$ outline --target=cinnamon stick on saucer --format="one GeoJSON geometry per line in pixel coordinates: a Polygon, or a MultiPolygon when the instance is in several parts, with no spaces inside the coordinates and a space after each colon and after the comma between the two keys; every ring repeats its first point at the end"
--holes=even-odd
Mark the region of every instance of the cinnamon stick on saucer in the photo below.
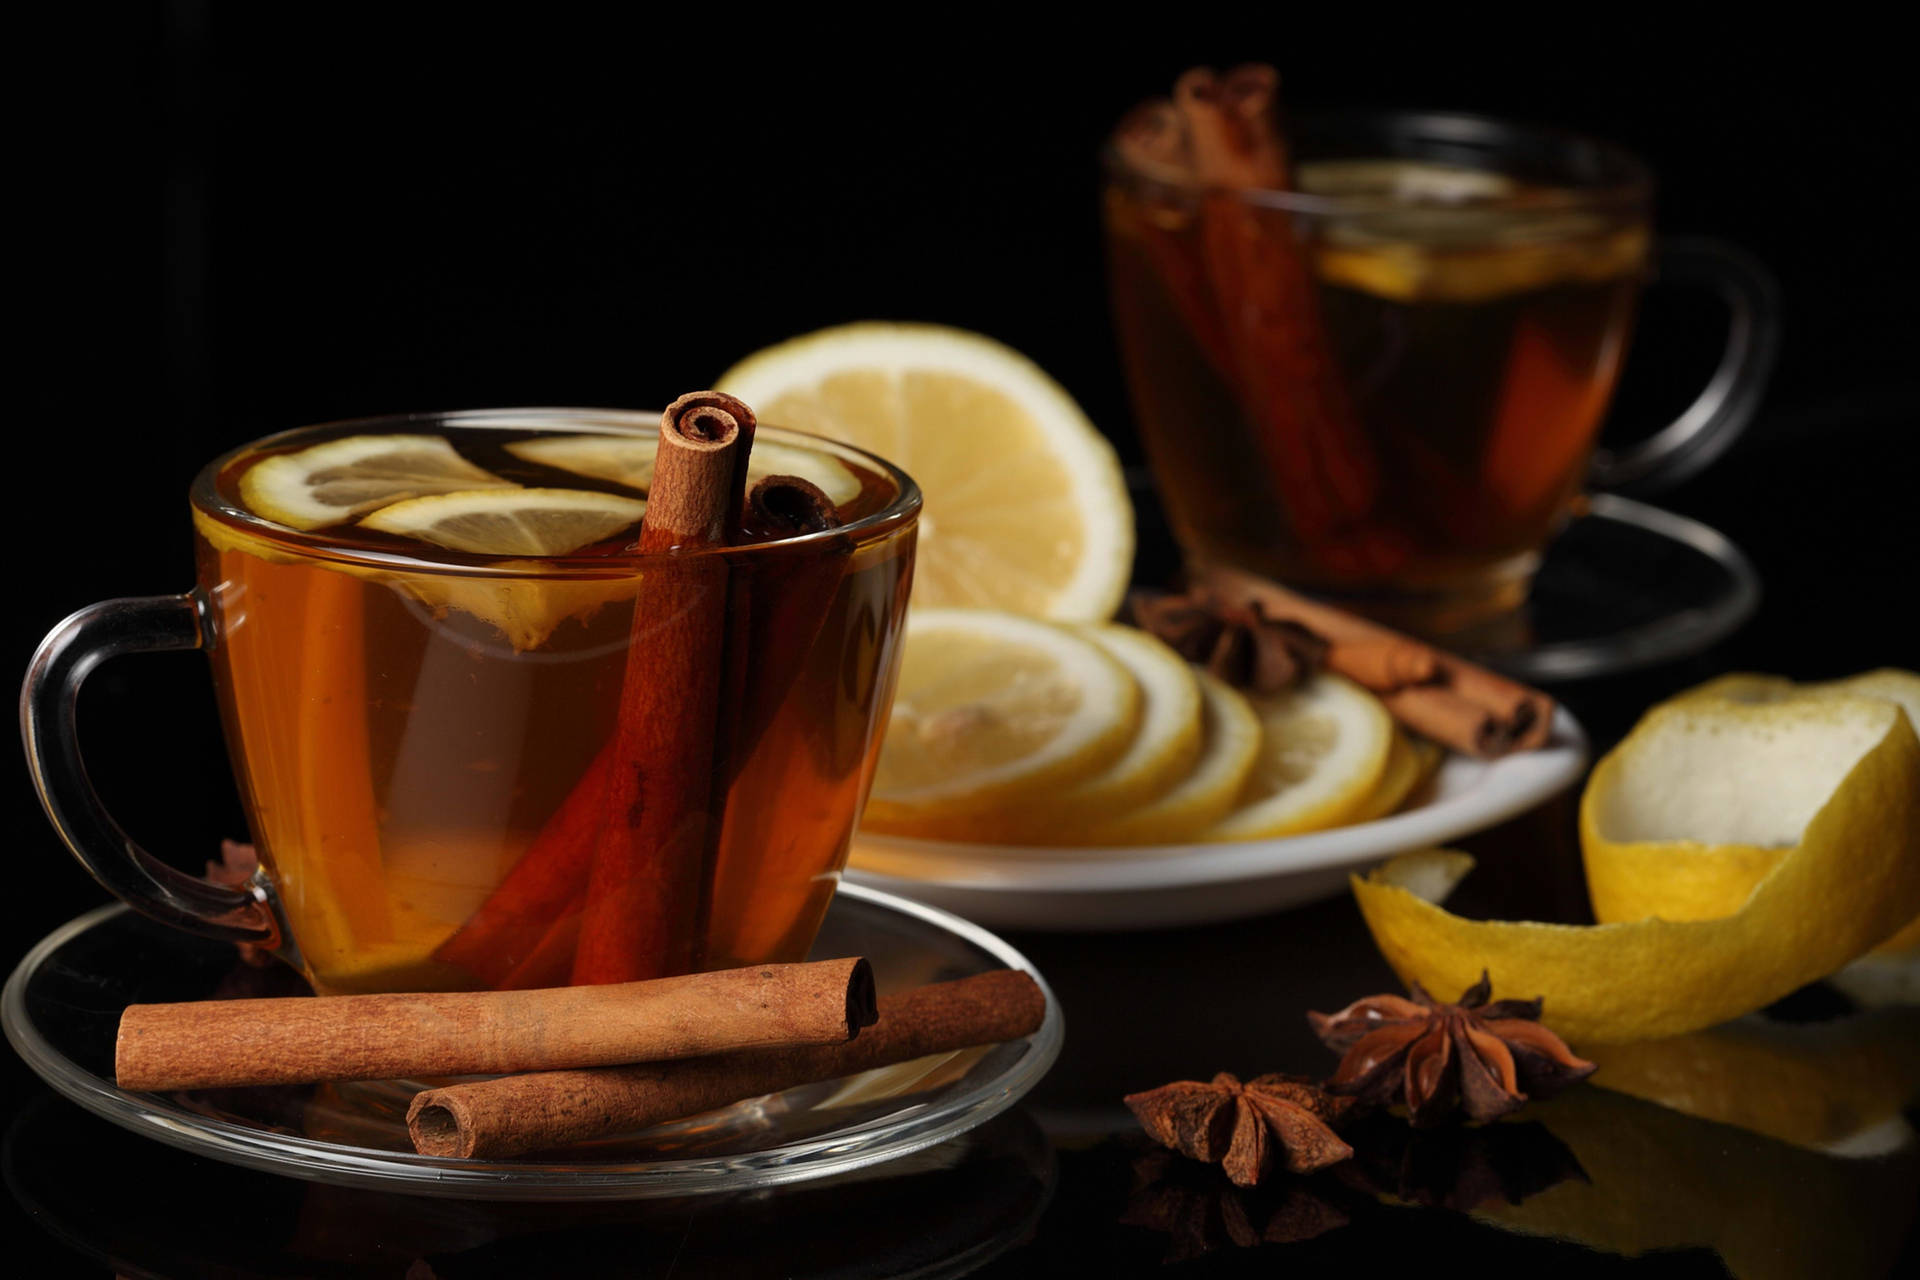
{"type": "Polygon", "coordinates": [[[1244,571],[1218,567],[1195,570],[1194,585],[1214,600],[1230,605],[1259,605],[1266,617],[1300,623],[1329,641],[1326,666],[1375,692],[1400,722],[1453,750],[1487,759],[1542,746],[1549,736],[1556,704],[1545,694],[1417,640],[1244,571]]]}
{"type": "Polygon", "coordinates": [[[705,923],[707,885],[723,795],[714,795],[716,763],[725,759],[720,730],[729,662],[741,663],[747,655],[729,652],[728,565],[718,554],[700,554],[725,545],[739,524],[755,418],[743,401],[709,390],[681,396],[663,414],[658,455],[636,550],[649,557],[635,601],[630,648],[613,741],[613,756],[572,973],[574,984],[627,981],[697,968],[705,923]]]}
{"type": "Polygon", "coordinates": [[[1021,1038],[1038,1030],[1045,1013],[1045,995],[1031,976],[1019,970],[1000,970],[948,983],[930,985],[881,997],[878,1022],[847,1044],[746,1053],[650,1066],[545,1072],[422,1091],[409,1107],[408,1124],[417,1150],[424,1155],[488,1159],[503,1158],[634,1130],[811,1082],[833,1079],[931,1054],[1021,1038]]]}
{"type": "Polygon", "coordinates": [[[213,1001],[129,1006],[122,1015],[116,1047],[116,1081],[123,1090],[150,1091],[541,1070],[685,1058],[724,1052],[843,1044],[876,1019],[873,973],[865,959],[850,958],[789,965],[767,965],[625,984],[508,992],[369,995],[213,1001]]]}

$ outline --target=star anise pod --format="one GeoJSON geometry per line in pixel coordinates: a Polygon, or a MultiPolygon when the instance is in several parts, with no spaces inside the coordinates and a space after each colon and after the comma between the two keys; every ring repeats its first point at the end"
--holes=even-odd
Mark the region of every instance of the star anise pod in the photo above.
{"type": "Polygon", "coordinates": [[[1295,1173],[1308,1173],[1349,1158],[1353,1151],[1331,1128],[1352,1104],[1348,1098],[1333,1096],[1304,1078],[1278,1074],[1261,1075],[1244,1083],[1232,1074],[1220,1073],[1209,1082],[1179,1081],[1123,1099],[1151,1138],[1193,1159],[1222,1165],[1230,1180],[1241,1186],[1255,1186],[1276,1167],[1295,1173]]]}
{"type": "Polygon", "coordinates": [[[1201,664],[1227,683],[1265,694],[1298,685],[1324,666],[1329,643],[1317,633],[1294,621],[1268,618],[1258,602],[1229,606],[1199,591],[1182,595],[1138,590],[1128,597],[1134,623],[1163,641],[1190,661],[1201,664]]]}
{"type": "Polygon", "coordinates": [[[1332,1015],[1308,1013],[1310,1024],[1326,1045],[1345,1054],[1326,1087],[1333,1093],[1352,1096],[1368,1106],[1404,1101],[1414,1126],[1439,1124],[1459,1109],[1474,1121],[1487,1121],[1515,1110],[1530,1097],[1547,1097],[1593,1073],[1596,1065],[1574,1056],[1563,1041],[1540,1023],[1541,999],[1489,1002],[1492,984],[1484,970],[1480,981],[1466,991],[1456,1005],[1436,1002],[1415,982],[1410,999],[1385,994],[1361,999],[1332,1015]]]}

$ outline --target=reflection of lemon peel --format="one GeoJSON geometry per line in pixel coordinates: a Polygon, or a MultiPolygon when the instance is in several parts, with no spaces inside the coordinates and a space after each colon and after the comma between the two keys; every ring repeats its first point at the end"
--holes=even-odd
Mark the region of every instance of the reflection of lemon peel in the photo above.
{"type": "Polygon", "coordinates": [[[1920,1092],[1920,1009],[1888,1009],[1832,1022],[1797,1025],[1748,1018],[1685,1036],[1595,1048],[1590,1055],[1602,1068],[1595,1078],[1599,1085],[1706,1119],[1733,1125],[1813,1149],[1857,1155],[1878,1154],[1865,1139],[1899,1134],[1899,1126],[1888,1126],[1920,1092]]]}
{"type": "Polygon", "coordinates": [[[1572,1152],[1588,1178],[1561,1182],[1517,1204],[1485,1204],[1472,1211],[1475,1218],[1516,1232],[1578,1242],[1598,1250],[1633,1257],[1661,1250],[1704,1247],[1716,1251],[1729,1273],[1747,1280],[1840,1280],[1891,1275],[1913,1215],[1912,1186],[1920,1155],[1913,1147],[1876,1161],[1838,1159],[1601,1089],[1576,1089],[1530,1109],[1572,1152]]]}
{"type": "MultiPolygon", "coordinates": [[[[1793,735],[1792,755],[1807,772],[1822,768],[1829,792],[1808,819],[1797,843],[1759,883],[1738,912],[1722,918],[1681,922],[1652,919],[1587,926],[1461,919],[1378,874],[1353,879],[1354,893],[1379,948],[1401,977],[1436,991],[1465,989],[1487,968],[1498,991],[1545,997],[1546,1022],[1577,1046],[1681,1034],[1751,1011],[1841,967],[1920,914],[1920,740],[1902,712],[1891,703],[1837,698],[1760,708],[1715,702],[1657,708],[1597,768],[1588,788],[1607,788],[1624,765],[1655,746],[1665,769],[1685,779],[1751,777],[1756,760],[1781,750],[1780,734],[1793,735]],[[1849,753],[1858,756],[1834,778],[1849,753]]],[[[1719,814],[1730,826],[1701,835],[1736,836],[1790,816],[1803,795],[1776,798],[1769,813],[1719,814]]],[[[1680,800],[1669,812],[1649,804],[1641,822],[1680,816],[1680,800]]]]}

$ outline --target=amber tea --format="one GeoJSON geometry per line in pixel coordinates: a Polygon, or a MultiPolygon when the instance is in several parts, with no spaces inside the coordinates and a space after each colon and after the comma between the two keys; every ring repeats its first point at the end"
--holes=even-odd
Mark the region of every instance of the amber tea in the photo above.
{"type": "Polygon", "coordinates": [[[1332,160],[1298,166],[1292,205],[1264,204],[1254,195],[1138,180],[1120,165],[1107,197],[1113,302],[1137,416],[1174,529],[1192,560],[1247,568],[1427,631],[1447,631],[1518,605],[1544,542],[1574,500],[1619,371],[1649,246],[1643,206],[1583,204],[1572,191],[1476,169],[1411,160],[1332,160]]]}
{"type": "MultiPolygon", "coordinates": [[[[559,985],[570,981],[588,885],[587,862],[601,827],[620,711],[648,675],[645,646],[674,621],[634,615],[661,561],[629,552],[652,474],[655,419],[635,415],[455,415],[390,437],[359,423],[280,436],[220,463],[194,504],[200,576],[209,609],[217,693],[261,858],[310,979],[324,991],[559,985]],[[384,504],[379,493],[398,474],[414,497],[384,504]]],[[[749,523],[736,545],[708,553],[724,580],[727,647],[710,782],[717,831],[697,872],[701,898],[671,922],[683,968],[803,959],[835,885],[867,786],[890,697],[913,548],[911,482],[858,452],[761,427],[753,473],[795,472],[825,492],[838,528],[785,542],[749,523]]]]}

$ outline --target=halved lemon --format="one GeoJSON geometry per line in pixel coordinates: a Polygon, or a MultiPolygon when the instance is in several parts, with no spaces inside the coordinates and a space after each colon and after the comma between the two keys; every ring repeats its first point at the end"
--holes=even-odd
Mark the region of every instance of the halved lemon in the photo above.
{"type": "Polygon", "coordinates": [[[1017,615],[985,610],[934,609],[916,611],[909,619],[900,676],[886,737],[863,822],[868,829],[914,835],[964,834],[974,816],[1080,783],[1108,766],[1126,750],[1138,727],[1141,695],[1132,675],[1099,645],[1065,627],[1017,615]]]}
{"type": "Polygon", "coordinates": [[[1248,698],[1264,729],[1261,746],[1236,808],[1207,833],[1207,839],[1232,840],[1282,836],[1339,825],[1354,819],[1380,785],[1395,738],[1394,722],[1380,701],[1360,686],[1340,676],[1322,672],[1297,689],[1248,698]]]}
{"type": "Polygon", "coordinates": [[[1132,511],[1115,453],[1064,389],[1018,352],[978,334],[927,324],[862,323],[828,329],[757,352],[724,373],[716,386],[752,404],[762,420],[858,445],[903,467],[924,490],[913,595],[915,606],[998,608],[1056,620],[1103,621],[1116,611],[1130,578],[1134,538],[1132,511]]]}
{"type": "Polygon", "coordinates": [[[423,495],[488,488],[507,489],[517,487],[464,460],[446,438],[430,435],[391,434],[350,436],[290,453],[270,456],[253,465],[240,479],[240,499],[254,515],[304,531],[342,523],[391,503],[423,495]]]}
{"type": "MultiPolygon", "coordinates": [[[[586,435],[537,437],[505,445],[507,451],[522,459],[587,477],[611,481],[645,492],[650,489],[658,447],[658,436],[586,435]]],[[[748,477],[750,481],[769,475],[789,475],[808,480],[820,488],[835,505],[843,505],[860,495],[861,480],[844,464],[822,452],[764,439],[756,439],[749,454],[748,477]]]]}
{"type": "Polygon", "coordinates": [[[585,490],[516,488],[467,490],[411,499],[385,507],[360,521],[363,527],[418,539],[463,552],[512,556],[560,556],[603,540],[639,523],[647,505],[641,500],[585,490]]]}
{"type": "Polygon", "coordinates": [[[980,814],[967,823],[967,839],[1064,845],[1087,844],[1089,826],[1113,814],[1142,807],[1190,772],[1202,748],[1202,700],[1199,683],[1188,663],[1162,641],[1136,628],[1112,624],[1078,626],[1075,632],[1094,642],[1129,672],[1143,695],[1139,725],[1124,753],[1101,771],[1070,787],[1051,791],[1025,803],[980,814]]]}
{"type": "Polygon", "coordinates": [[[1135,845],[1169,843],[1195,838],[1229,812],[1244,787],[1260,748],[1262,732],[1259,719],[1242,694],[1204,669],[1193,669],[1201,694],[1201,749],[1189,772],[1149,803],[1088,827],[1084,842],[1091,845],[1135,845]]]}
{"type": "Polygon", "coordinates": [[[1356,899],[1382,953],[1403,979],[1437,991],[1463,986],[1489,970],[1497,990],[1545,998],[1545,1020],[1571,1041],[1618,1042],[1685,1033],[1746,1013],[1836,970],[1920,915],[1920,742],[1901,708],[1887,701],[1829,696],[1750,706],[1725,699],[1684,698],[1654,710],[1595,768],[1582,803],[1586,836],[1617,846],[1786,849],[1730,916],[1685,920],[1647,918],[1583,927],[1520,921],[1472,921],[1453,916],[1396,879],[1392,866],[1352,882],[1356,899]]]}

